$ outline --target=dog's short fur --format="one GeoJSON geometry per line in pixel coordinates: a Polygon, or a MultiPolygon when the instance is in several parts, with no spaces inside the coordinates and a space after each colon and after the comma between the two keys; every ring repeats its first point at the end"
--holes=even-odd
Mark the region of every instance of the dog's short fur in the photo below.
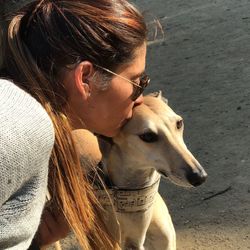
{"type": "MultiPolygon", "coordinates": [[[[134,108],[133,117],[124,127],[120,133],[113,140],[113,144],[108,151],[107,146],[104,141],[100,140],[105,166],[104,170],[111,180],[113,188],[127,190],[140,190],[155,184],[161,175],[169,179],[176,184],[187,187],[197,186],[203,183],[207,177],[206,173],[199,163],[187,148],[183,140],[183,131],[184,125],[181,117],[176,114],[168,105],[161,92],[144,97],[144,104],[138,106],[134,108]]],[[[175,231],[166,205],[158,192],[156,192],[152,205],[145,209],[130,212],[126,211],[119,211],[116,206],[112,207],[108,205],[105,207],[108,212],[108,216],[105,220],[108,227],[118,240],[117,228],[114,229],[114,224],[113,207],[116,211],[116,215],[120,224],[121,240],[122,249],[127,249],[172,250],[176,249],[176,244],[175,231]]]]}

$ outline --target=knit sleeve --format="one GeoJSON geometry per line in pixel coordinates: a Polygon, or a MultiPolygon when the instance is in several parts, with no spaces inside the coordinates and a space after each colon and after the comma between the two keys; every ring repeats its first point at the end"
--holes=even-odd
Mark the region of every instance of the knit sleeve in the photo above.
{"type": "Polygon", "coordinates": [[[0,80],[0,249],[16,249],[20,250],[28,248],[33,237],[38,227],[45,200],[47,185],[48,166],[51,152],[54,142],[54,131],[52,123],[48,115],[41,105],[32,97],[9,81],[0,80]]]}

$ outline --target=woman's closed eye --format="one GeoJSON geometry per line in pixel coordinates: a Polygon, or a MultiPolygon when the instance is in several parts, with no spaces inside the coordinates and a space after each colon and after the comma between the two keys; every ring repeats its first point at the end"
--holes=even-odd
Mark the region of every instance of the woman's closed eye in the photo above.
{"type": "Polygon", "coordinates": [[[131,76],[131,81],[136,82],[134,83],[139,84],[141,80],[145,74],[145,71],[142,72],[137,74],[132,77],[131,76]]]}
{"type": "Polygon", "coordinates": [[[134,77],[130,79],[131,81],[138,85],[140,84],[140,77],[134,77]]]}

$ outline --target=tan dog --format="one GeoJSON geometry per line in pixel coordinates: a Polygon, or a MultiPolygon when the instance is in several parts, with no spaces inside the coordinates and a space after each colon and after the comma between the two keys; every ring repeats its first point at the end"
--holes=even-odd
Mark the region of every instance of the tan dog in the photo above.
{"type": "Polygon", "coordinates": [[[113,144],[108,150],[107,145],[104,141],[100,140],[103,156],[104,167],[103,170],[111,181],[109,195],[114,205],[112,209],[108,196],[102,191],[97,192],[99,199],[103,204],[108,213],[108,217],[104,218],[108,227],[113,233],[118,240],[117,228],[114,229],[114,208],[120,225],[121,239],[121,249],[176,250],[176,244],[175,231],[167,207],[158,192],[159,182],[161,175],[168,178],[176,184],[187,187],[197,186],[203,183],[208,175],[187,148],[183,140],[183,121],[167,104],[160,92],[145,97],[142,105],[135,107],[132,119],[127,123],[119,134],[113,140],[113,144]]]}

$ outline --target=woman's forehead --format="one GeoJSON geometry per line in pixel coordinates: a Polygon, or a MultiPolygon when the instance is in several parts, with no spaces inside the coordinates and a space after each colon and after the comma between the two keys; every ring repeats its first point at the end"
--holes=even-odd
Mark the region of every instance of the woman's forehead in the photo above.
{"type": "Polygon", "coordinates": [[[125,64],[118,68],[117,73],[123,73],[131,77],[139,77],[143,74],[145,70],[146,60],[146,44],[143,44],[143,45],[135,50],[133,59],[128,63],[125,64]]]}

